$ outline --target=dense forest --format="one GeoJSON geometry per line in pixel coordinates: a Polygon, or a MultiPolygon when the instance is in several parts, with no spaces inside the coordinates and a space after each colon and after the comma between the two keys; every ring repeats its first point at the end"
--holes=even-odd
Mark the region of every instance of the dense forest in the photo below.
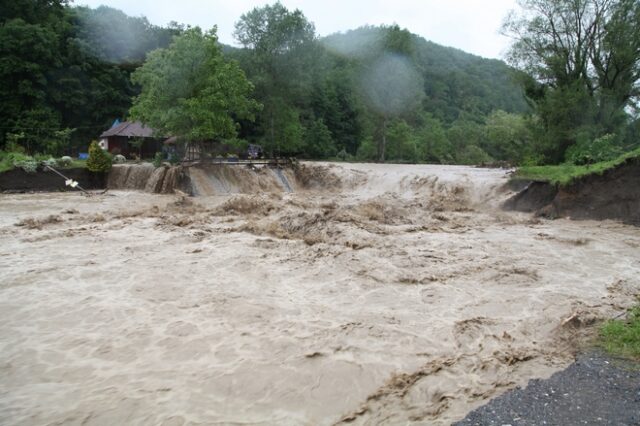
{"type": "MultiPolygon", "coordinates": [[[[505,23],[505,31],[518,34],[509,58],[512,67],[499,60],[489,60],[427,41],[395,25],[363,28],[319,38],[312,23],[298,10],[289,10],[278,2],[246,12],[236,24],[235,37],[240,47],[220,45],[215,28],[207,32],[175,23],[160,27],[108,7],[73,7],[64,0],[2,0],[0,8],[0,113],[0,149],[52,155],[74,154],[82,150],[116,119],[139,119],[165,135],[176,135],[181,142],[225,143],[241,147],[255,142],[271,155],[318,159],[476,164],[504,161],[513,164],[555,163],[567,160],[587,162],[609,157],[638,145],[640,127],[637,117],[638,82],[639,6],[633,1],[612,1],[607,13],[590,12],[625,40],[604,39],[598,47],[599,59],[590,50],[578,53],[627,68],[617,70],[612,64],[596,88],[590,83],[599,77],[586,75],[594,61],[565,74],[548,72],[564,53],[545,59],[557,37],[545,41],[543,29],[512,15],[505,23]],[[541,55],[525,57],[537,35],[541,55]],[[612,84],[608,92],[601,88],[609,80],[624,81],[626,86],[612,84]],[[626,56],[615,55],[621,45],[630,46],[626,56]]],[[[568,8],[541,12],[571,14],[568,8]]],[[[530,6],[559,3],[532,0],[530,6]]],[[[573,65],[573,50],[566,64],[573,65]]],[[[599,0],[577,2],[599,4],[599,0]]]]}

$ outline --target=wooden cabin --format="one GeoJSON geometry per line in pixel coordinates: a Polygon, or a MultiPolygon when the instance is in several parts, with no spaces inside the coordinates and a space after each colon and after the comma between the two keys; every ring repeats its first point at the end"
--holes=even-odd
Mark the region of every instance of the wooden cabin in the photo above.
{"type": "Polygon", "coordinates": [[[156,152],[163,152],[163,141],[167,138],[156,135],[153,129],[137,121],[131,122],[126,121],[115,125],[101,134],[99,143],[102,148],[114,155],[119,154],[123,155],[128,158],[134,155],[143,158],[153,158],[156,152]],[[136,145],[141,142],[140,146],[136,145]]]}

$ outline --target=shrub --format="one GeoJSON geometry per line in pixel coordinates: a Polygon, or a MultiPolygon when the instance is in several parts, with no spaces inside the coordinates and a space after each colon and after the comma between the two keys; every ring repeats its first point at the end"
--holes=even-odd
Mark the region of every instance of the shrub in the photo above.
{"type": "Polygon", "coordinates": [[[89,155],[86,164],[87,169],[92,172],[106,172],[110,170],[112,164],[112,160],[109,154],[100,147],[96,141],[92,141],[89,147],[89,155]]]}
{"type": "Polygon", "coordinates": [[[32,157],[25,154],[21,152],[7,152],[2,155],[2,169],[6,170],[13,168],[20,168],[29,173],[32,173],[36,171],[38,166],[38,162],[32,157]]]}
{"type": "Polygon", "coordinates": [[[14,166],[22,169],[26,172],[29,173],[35,173],[37,170],[38,166],[38,162],[32,159],[30,160],[24,160],[14,161],[14,166]]]}
{"type": "Polygon", "coordinates": [[[178,154],[174,152],[173,152],[169,154],[169,159],[168,157],[169,162],[173,165],[177,164],[180,162],[180,158],[178,154]]]}
{"type": "Polygon", "coordinates": [[[72,162],[72,158],[68,156],[63,156],[57,160],[57,166],[60,167],[67,167],[71,166],[72,162]]]}
{"type": "Polygon", "coordinates": [[[53,158],[51,157],[43,161],[43,163],[45,166],[52,167],[56,167],[57,165],[57,161],[53,158]]]}
{"type": "Polygon", "coordinates": [[[457,163],[461,164],[470,165],[475,165],[492,162],[493,160],[484,150],[476,145],[467,145],[460,151],[456,153],[456,157],[457,163]]]}
{"type": "Polygon", "coordinates": [[[157,168],[161,166],[164,159],[162,152],[156,152],[152,162],[155,167],[157,168]]]}
{"type": "Polygon", "coordinates": [[[587,137],[579,138],[578,142],[567,150],[566,159],[573,164],[580,165],[592,164],[598,162],[611,160],[621,155],[622,153],[614,134],[608,134],[593,140],[587,137]]]}
{"type": "Polygon", "coordinates": [[[126,162],[126,158],[122,155],[120,154],[118,154],[113,157],[113,162],[117,164],[122,164],[126,162]]]}

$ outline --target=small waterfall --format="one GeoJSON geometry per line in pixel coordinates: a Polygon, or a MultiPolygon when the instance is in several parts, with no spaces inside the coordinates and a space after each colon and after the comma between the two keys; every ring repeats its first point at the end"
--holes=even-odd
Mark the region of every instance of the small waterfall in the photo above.
{"type": "Polygon", "coordinates": [[[157,167],[152,173],[150,177],[147,181],[144,189],[146,193],[147,192],[158,193],[163,192],[162,190],[163,186],[163,182],[167,173],[167,168],[163,167],[157,167]]]}
{"type": "Polygon", "coordinates": [[[179,189],[194,195],[207,196],[224,195],[240,193],[248,194],[263,193],[293,192],[293,184],[295,177],[287,170],[258,167],[253,168],[237,165],[230,166],[226,165],[193,166],[188,168],[163,166],[157,168],[147,162],[146,164],[122,164],[113,166],[108,177],[108,188],[118,190],[137,190],[152,193],[170,194],[179,189]]]}
{"type": "Polygon", "coordinates": [[[125,183],[125,188],[130,189],[145,190],[146,185],[155,169],[155,167],[151,164],[142,164],[138,165],[132,165],[131,170],[129,173],[125,183]]]}
{"type": "Polygon", "coordinates": [[[180,167],[171,167],[169,168],[164,168],[165,170],[164,178],[162,182],[162,186],[160,190],[154,192],[159,192],[164,194],[173,193],[175,189],[178,189],[180,185],[180,179],[182,168],[180,167]]]}
{"type": "Polygon", "coordinates": [[[279,168],[272,169],[278,178],[286,192],[291,193],[293,192],[293,190],[289,182],[289,181],[283,172],[283,170],[279,168]]]}
{"type": "Polygon", "coordinates": [[[163,166],[157,168],[150,164],[126,164],[114,165],[109,173],[107,185],[109,189],[130,190],[137,190],[154,193],[172,193],[180,187],[181,167],[169,167],[163,166]]]}
{"type": "Polygon", "coordinates": [[[189,175],[194,195],[206,196],[217,195],[224,193],[223,189],[220,185],[216,185],[216,181],[210,178],[204,170],[192,166],[189,170],[189,175]]]}
{"type": "Polygon", "coordinates": [[[293,192],[291,181],[286,172],[279,169],[272,169],[268,167],[249,167],[241,165],[203,165],[190,167],[187,172],[194,195],[207,196],[212,196],[242,193],[247,194],[289,192],[293,192]]]}
{"type": "Polygon", "coordinates": [[[129,174],[132,169],[130,165],[113,165],[109,173],[107,183],[107,187],[110,189],[124,189],[129,174]]]}

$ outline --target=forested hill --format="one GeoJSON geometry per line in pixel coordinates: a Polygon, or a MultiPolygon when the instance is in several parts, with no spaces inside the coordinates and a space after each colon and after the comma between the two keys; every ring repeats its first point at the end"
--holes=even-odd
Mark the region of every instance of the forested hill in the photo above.
{"type": "Polygon", "coordinates": [[[255,97],[264,106],[254,123],[243,123],[240,138],[261,144],[269,152],[298,155],[308,158],[339,158],[360,160],[456,163],[475,163],[502,160],[518,161],[528,154],[521,148],[529,139],[524,116],[528,109],[516,71],[501,61],[483,58],[430,42],[397,26],[371,26],[318,38],[303,16],[295,15],[276,4],[255,10],[241,19],[236,35],[245,48],[224,47],[226,57],[236,59],[256,87],[255,97]],[[290,16],[291,33],[283,33],[282,27],[272,22],[290,16]],[[264,29],[273,26],[272,34],[264,29]]]}
{"type": "MultiPolygon", "coordinates": [[[[512,69],[501,61],[485,59],[433,43],[396,26],[365,27],[319,39],[313,26],[300,11],[288,11],[280,2],[250,11],[237,23],[235,37],[243,47],[220,46],[226,61],[236,59],[255,88],[250,96],[261,105],[253,120],[239,119],[233,143],[259,142],[272,155],[294,155],[305,158],[356,158],[360,160],[379,160],[472,163],[517,156],[518,143],[525,140],[523,113],[528,110],[512,69]],[[508,126],[508,135],[499,132],[508,126]]],[[[142,66],[151,50],[168,47],[174,38],[190,30],[177,22],[164,27],[152,25],[143,17],[130,17],[119,10],[104,6],[97,8],[73,7],[63,0],[3,2],[0,20],[0,90],[3,100],[0,110],[0,150],[21,145],[29,152],[54,155],[73,154],[85,149],[115,119],[127,119],[135,96],[140,93],[140,86],[131,82],[131,74],[142,66]]]]}
{"type": "MultiPolygon", "coordinates": [[[[427,40],[415,34],[411,34],[412,56],[415,63],[423,77],[425,94],[423,102],[424,108],[435,117],[447,123],[451,123],[461,116],[467,114],[481,121],[494,110],[502,110],[513,113],[523,113],[529,111],[520,85],[516,80],[515,71],[500,60],[483,58],[452,47],[446,47],[427,40]]],[[[343,55],[365,61],[373,54],[385,49],[385,36],[389,28],[367,26],[325,37],[320,41],[329,49],[343,55]]]]}
{"type": "Polygon", "coordinates": [[[0,149],[9,150],[24,148],[30,154],[46,154],[50,155],[75,154],[80,150],[85,151],[90,141],[95,138],[117,118],[122,119],[128,112],[133,98],[140,90],[131,83],[130,73],[142,64],[148,52],[153,49],[167,46],[181,28],[153,26],[144,18],[133,18],[116,9],[105,7],[94,9],[83,7],[70,7],[66,1],[13,0],[0,2],[0,99],[0,149]]]}

